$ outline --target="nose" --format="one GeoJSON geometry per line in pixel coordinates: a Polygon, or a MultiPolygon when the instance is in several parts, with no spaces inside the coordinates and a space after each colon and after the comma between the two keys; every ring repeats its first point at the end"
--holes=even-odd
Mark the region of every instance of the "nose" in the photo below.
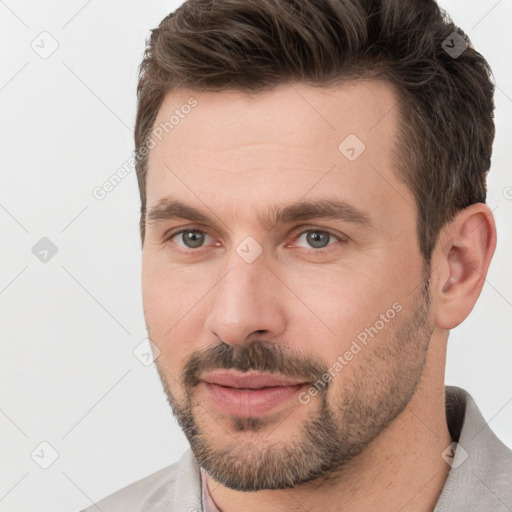
{"type": "Polygon", "coordinates": [[[225,268],[221,279],[211,292],[211,306],[205,325],[210,334],[232,345],[242,343],[256,333],[267,339],[271,339],[279,335],[285,330],[286,320],[283,304],[279,299],[283,292],[281,282],[268,267],[264,252],[252,264],[245,261],[234,251],[225,268]]]}

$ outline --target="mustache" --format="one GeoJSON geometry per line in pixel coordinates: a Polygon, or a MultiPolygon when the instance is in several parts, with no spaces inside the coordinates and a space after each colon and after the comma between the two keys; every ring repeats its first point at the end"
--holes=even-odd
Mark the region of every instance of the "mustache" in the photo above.
{"type": "MultiPolygon", "coordinates": [[[[184,367],[182,381],[183,386],[187,389],[191,389],[199,384],[202,375],[213,370],[237,370],[241,372],[247,372],[251,370],[300,379],[312,383],[322,378],[324,374],[328,372],[328,368],[321,362],[311,357],[287,353],[282,346],[270,342],[254,340],[246,344],[232,345],[222,342],[203,351],[196,351],[192,353],[184,367]]],[[[326,387],[331,384],[328,382],[326,387]]]]}

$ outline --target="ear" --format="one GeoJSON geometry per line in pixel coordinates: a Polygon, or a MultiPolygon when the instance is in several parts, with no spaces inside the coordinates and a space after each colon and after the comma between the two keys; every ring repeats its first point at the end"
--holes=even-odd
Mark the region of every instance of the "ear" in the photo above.
{"type": "Polygon", "coordinates": [[[433,268],[437,269],[436,292],[437,296],[436,317],[436,326],[445,329],[452,329],[461,323],[469,314],[473,308],[481,292],[496,245],[496,228],[493,213],[486,204],[476,203],[458,212],[454,219],[443,229],[434,254],[433,268]]]}

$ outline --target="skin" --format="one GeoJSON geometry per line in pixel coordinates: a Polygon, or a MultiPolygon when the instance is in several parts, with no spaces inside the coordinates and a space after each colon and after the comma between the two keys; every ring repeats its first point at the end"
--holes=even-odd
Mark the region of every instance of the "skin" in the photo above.
{"type": "Polygon", "coordinates": [[[449,331],[468,316],[480,293],[497,240],[492,212],[482,203],[461,210],[440,234],[427,278],[416,232],[416,206],[411,192],[396,176],[392,150],[398,127],[397,96],[390,84],[380,81],[366,81],[322,89],[299,84],[282,86],[271,92],[250,96],[237,91],[199,93],[182,90],[168,94],[154,124],[158,126],[193,95],[198,105],[150,151],[147,179],[147,211],[168,196],[204,210],[213,221],[199,224],[184,218],[147,223],[143,251],[142,284],[145,317],[149,335],[158,351],[157,366],[170,402],[194,449],[201,450],[208,467],[208,488],[221,511],[357,510],[430,511],[434,508],[450,469],[440,455],[452,441],[446,424],[444,390],[446,345],[449,331]],[[184,376],[193,355],[202,363],[212,362],[210,350],[223,344],[240,353],[251,354],[249,347],[260,343],[291,361],[328,368],[349,349],[353,340],[396,303],[403,308],[333,377],[326,390],[305,403],[292,399],[251,424],[223,413],[213,404],[203,384],[187,387],[184,376]],[[296,480],[315,463],[314,452],[302,457],[293,449],[305,442],[304,427],[320,417],[319,431],[331,425],[330,438],[341,465],[330,459],[320,475],[287,488],[241,492],[229,478],[251,478],[267,456],[283,465],[295,455],[296,480]],[[363,226],[339,219],[311,219],[272,226],[261,225],[257,220],[277,205],[336,196],[366,213],[373,225],[363,226]],[[350,134],[355,134],[367,147],[355,161],[349,161],[337,147],[350,134]],[[263,251],[252,263],[247,263],[235,249],[250,235],[263,251]],[[183,229],[206,231],[201,248],[188,248],[181,235],[172,236],[183,229]],[[327,230],[333,235],[325,248],[313,247],[307,233],[327,230]],[[243,463],[228,474],[223,464],[227,458],[243,463]],[[195,438],[187,430],[192,420],[200,433],[195,438]],[[331,424],[319,411],[328,411],[331,424]],[[349,443],[354,453],[346,454],[349,443]]]}

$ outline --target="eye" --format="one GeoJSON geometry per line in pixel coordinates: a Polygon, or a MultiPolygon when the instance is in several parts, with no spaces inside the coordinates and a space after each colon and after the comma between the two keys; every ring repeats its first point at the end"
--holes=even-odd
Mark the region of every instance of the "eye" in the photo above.
{"type": "Polygon", "coordinates": [[[186,249],[197,249],[202,247],[204,242],[208,237],[211,238],[209,234],[202,230],[196,229],[185,229],[176,233],[169,237],[169,240],[173,240],[179,247],[186,249]]]}
{"type": "Polygon", "coordinates": [[[333,239],[335,239],[342,242],[345,241],[343,237],[332,234],[328,231],[317,229],[308,229],[299,234],[299,236],[295,240],[294,246],[297,242],[302,239],[314,249],[322,249],[329,246],[334,244],[328,243],[333,239]]]}
{"type": "MultiPolygon", "coordinates": [[[[334,245],[335,241],[342,242],[347,241],[343,236],[337,235],[325,230],[314,228],[302,231],[295,239],[291,246],[300,246],[300,242],[310,245],[304,249],[313,249],[313,252],[319,252],[319,250],[334,245]]],[[[210,238],[210,245],[213,238],[205,230],[190,228],[188,229],[183,229],[169,236],[167,240],[171,241],[186,252],[205,248],[208,244],[210,238]]],[[[219,245],[217,242],[215,245],[219,245]]]]}

